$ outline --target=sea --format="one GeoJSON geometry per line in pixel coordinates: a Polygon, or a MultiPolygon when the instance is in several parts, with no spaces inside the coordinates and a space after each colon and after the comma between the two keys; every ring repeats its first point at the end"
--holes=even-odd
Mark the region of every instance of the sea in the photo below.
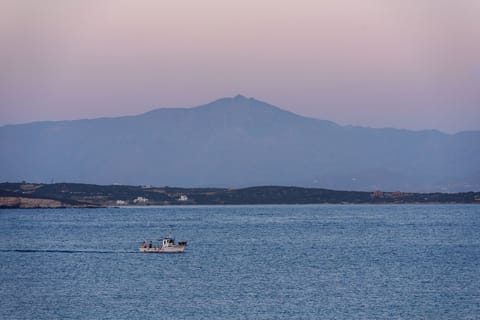
{"type": "Polygon", "coordinates": [[[279,206],[197,206],[133,207],[90,209],[56,209],[0,210],[0,319],[225,319],[480,319],[480,205],[283,205],[279,206]],[[178,254],[151,254],[138,252],[143,240],[157,241],[171,232],[178,241],[189,241],[185,252],[178,254]]]}

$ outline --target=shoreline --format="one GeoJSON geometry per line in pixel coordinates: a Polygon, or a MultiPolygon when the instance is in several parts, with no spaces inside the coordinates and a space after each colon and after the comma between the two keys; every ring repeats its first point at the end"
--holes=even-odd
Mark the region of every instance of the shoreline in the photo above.
{"type": "Polygon", "coordinates": [[[218,188],[184,188],[141,186],[80,184],[76,183],[41,184],[23,182],[21,183],[0,183],[0,209],[17,208],[21,209],[36,208],[94,208],[123,207],[182,206],[261,205],[381,205],[403,205],[407,204],[418,205],[461,204],[480,204],[480,192],[442,193],[426,193],[375,191],[343,191],[315,188],[310,188],[283,186],[262,186],[236,189],[218,188]]]}

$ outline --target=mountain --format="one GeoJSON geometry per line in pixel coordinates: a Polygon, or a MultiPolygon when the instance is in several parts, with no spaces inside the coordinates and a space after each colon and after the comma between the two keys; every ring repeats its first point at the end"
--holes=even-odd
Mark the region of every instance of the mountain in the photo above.
{"type": "Polygon", "coordinates": [[[306,118],[254,99],[237,96],[232,98],[223,98],[208,104],[192,108],[161,108],[136,116],[69,121],[43,122],[0,127],[0,180],[4,181],[69,182],[142,185],[204,187],[240,187],[258,185],[289,185],[347,190],[397,190],[417,192],[454,192],[480,190],[480,131],[461,132],[453,135],[431,130],[417,131],[341,126],[329,121],[306,118]]]}

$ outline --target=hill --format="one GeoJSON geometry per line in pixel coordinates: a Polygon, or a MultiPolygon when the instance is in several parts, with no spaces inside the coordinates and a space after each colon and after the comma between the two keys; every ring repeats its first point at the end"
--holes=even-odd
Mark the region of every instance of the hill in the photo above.
{"type": "Polygon", "coordinates": [[[399,190],[421,192],[454,192],[480,190],[480,131],[464,132],[452,135],[436,131],[417,131],[341,126],[329,121],[306,118],[254,99],[239,96],[232,98],[225,98],[194,108],[159,109],[136,116],[71,121],[41,122],[0,127],[0,181],[33,181],[37,182],[70,181],[82,183],[142,185],[146,184],[203,187],[242,187],[254,185],[291,185],[346,190],[399,190]]]}
{"type": "Polygon", "coordinates": [[[36,208],[43,207],[47,208],[68,207],[94,207],[136,205],[232,205],[261,204],[394,204],[417,203],[475,203],[480,204],[480,192],[458,193],[454,194],[436,193],[425,194],[394,192],[379,192],[338,191],[323,189],[274,186],[264,186],[239,189],[209,188],[182,188],[139,186],[128,186],[112,185],[108,186],[70,183],[48,184],[16,183],[0,183],[0,208],[36,208]]]}

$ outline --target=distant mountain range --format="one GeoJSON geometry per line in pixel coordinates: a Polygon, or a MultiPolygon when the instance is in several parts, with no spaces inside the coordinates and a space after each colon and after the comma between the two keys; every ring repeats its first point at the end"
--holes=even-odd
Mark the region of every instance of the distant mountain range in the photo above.
{"type": "Polygon", "coordinates": [[[66,182],[193,187],[242,187],[260,185],[283,185],[326,188],[341,190],[372,190],[424,192],[459,192],[480,190],[480,131],[463,132],[452,135],[433,130],[419,131],[342,126],[329,121],[306,118],[254,99],[238,96],[231,98],[223,98],[208,104],[192,108],[163,108],[135,116],[70,121],[40,122],[0,127],[0,181],[66,182]]]}

